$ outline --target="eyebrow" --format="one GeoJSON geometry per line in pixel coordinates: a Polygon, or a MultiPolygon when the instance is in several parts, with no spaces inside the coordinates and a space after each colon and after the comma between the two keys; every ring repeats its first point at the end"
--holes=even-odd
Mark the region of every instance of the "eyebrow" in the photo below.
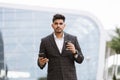
{"type": "Polygon", "coordinates": [[[54,24],[58,24],[62,25],[63,23],[64,22],[57,23],[59,22],[55,22],[54,24]]]}

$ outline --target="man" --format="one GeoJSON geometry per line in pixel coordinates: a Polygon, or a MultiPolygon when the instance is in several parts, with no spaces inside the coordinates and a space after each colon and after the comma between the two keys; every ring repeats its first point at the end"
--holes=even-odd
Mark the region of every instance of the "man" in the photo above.
{"type": "Polygon", "coordinates": [[[82,62],[84,58],[79,45],[77,40],[76,36],[71,35],[67,33],[66,33],[63,31],[65,27],[65,19],[64,15],[60,14],[55,14],[52,21],[53,21],[52,25],[51,25],[54,30],[54,32],[41,40],[39,55],[38,62],[39,67],[42,69],[45,67],[46,63],[48,63],[48,71],[47,80],[77,80],[75,65],[75,60],[78,63],[82,63],[82,62]]]}

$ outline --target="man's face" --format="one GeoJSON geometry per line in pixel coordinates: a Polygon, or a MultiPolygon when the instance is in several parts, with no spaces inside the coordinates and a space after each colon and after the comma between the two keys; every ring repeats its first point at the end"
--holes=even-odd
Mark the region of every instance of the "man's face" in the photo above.
{"type": "Polygon", "coordinates": [[[55,32],[55,33],[59,33],[63,32],[64,28],[65,28],[65,24],[63,20],[61,19],[57,19],[53,22],[52,26],[55,32]]]}

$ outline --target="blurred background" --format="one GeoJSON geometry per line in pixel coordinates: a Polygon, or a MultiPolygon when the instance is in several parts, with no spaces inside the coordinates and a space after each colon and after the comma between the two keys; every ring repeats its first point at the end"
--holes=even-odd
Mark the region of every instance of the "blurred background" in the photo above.
{"type": "Polygon", "coordinates": [[[65,31],[69,33],[77,36],[80,45],[84,56],[85,56],[85,60],[84,61],[81,65],[77,64],[76,63],[77,74],[78,80],[120,80],[120,62],[119,58],[120,50],[120,25],[119,27],[120,19],[120,12],[118,8],[120,2],[117,0],[102,0],[98,1],[94,0],[87,1],[89,0],[75,0],[77,1],[70,0],[72,1],[64,0],[50,0],[52,1],[47,0],[41,1],[43,0],[36,1],[38,0],[18,0],[20,1],[12,0],[9,1],[5,0],[0,0],[0,80],[46,80],[47,72],[47,64],[45,68],[46,69],[40,70],[37,65],[37,61],[39,49],[40,42],[42,37],[44,37],[49,34],[53,31],[51,27],[52,19],[53,15],[57,13],[61,13],[65,15],[66,17],[66,22],[67,28],[66,26],[65,31]]]}

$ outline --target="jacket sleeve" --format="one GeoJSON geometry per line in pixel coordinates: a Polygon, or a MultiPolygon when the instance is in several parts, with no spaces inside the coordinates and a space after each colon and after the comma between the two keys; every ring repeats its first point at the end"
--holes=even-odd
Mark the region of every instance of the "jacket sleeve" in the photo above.
{"type": "Polygon", "coordinates": [[[75,37],[75,47],[77,51],[76,52],[77,57],[74,57],[75,61],[78,63],[82,63],[84,59],[84,57],[81,50],[80,46],[78,42],[77,37],[75,37]]]}
{"type": "MultiPolygon", "coordinates": [[[[39,52],[39,54],[42,53],[46,53],[45,48],[45,44],[42,38],[40,45],[39,52]]],[[[42,69],[44,68],[46,64],[41,66],[39,62],[39,55],[38,56],[37,63],[41,70],[42,69]]]]}

